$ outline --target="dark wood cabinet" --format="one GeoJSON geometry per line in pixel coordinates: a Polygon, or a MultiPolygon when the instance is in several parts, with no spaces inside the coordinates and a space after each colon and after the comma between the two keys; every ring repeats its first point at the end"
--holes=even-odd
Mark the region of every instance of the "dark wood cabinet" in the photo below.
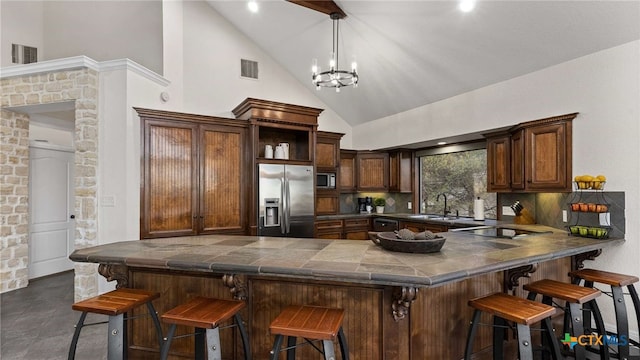
{"type": "Polygon", "coordinates": [[[356,160],[357,152],[354,150],[342,150],[340,151],[339,184],[339,188],[340,192],[347,193],[353,193],[357,191],[357,169],[356,160]]]}
{"type": "Polygon", "coordinates": [[[344,226],[343,230],[345,239],[356,240],[368,240],[369,238],[368,232],[371,230],[370,219],[368,218],[355,218],[351,219],[344,219],[344,226]]]}
{"type": "Polygon", "coordinates": [[[316,220],[315,225],[315,238],[332,239],[341,239],[343,232],[343,220],[338,219],[336,220],[316,220]]]}
{"type": "Polygon", "coordinates": [[[340,166],[340,141],[344,134],[340,133],[334,133],[330,132],[318,131],[316,135],[316,156],[315,161],[316,167],[319,172],[335,172],[340,166]]]}
{"type": "Polygon", "coordinates": [[[332,239],[368,240],[369,238],[368,232],[371,230],[370,219],[367,217],[353,217],[355,218],[350,218],[330,220],[317,220],[315,223],[315,237],[319,238],[332,239]]]}
{"type": "Polygon", "coordinates": [[[487,134],[487,187],[489,192],[506,192],[513,191],[536,192],[572,192],[572,121],[578,114],[574,113],[519,124],[507,132],[487,134]]]}
{"type": "Polygon", "coordinates": [[[489,192],[509,191],[511,187],[511,138],[509,134],[501,134],[487,138],[487,187],[489,192]]]}
{"type": "Polygon", "coordinates": [[[357,191],[387,191],[389,188],[389,154],[385,152],[358,152],[356,157],[357,165],[357,191]]]}
{"type": "Polygon", "coordinates": [[[412,193],[414,186],[414,167],[415,159],[414,152],[410,150],[397,150],[389,152],[389,191],[393,192],[412,193]]]}
{"type": "Polygon", "coordinates": [[[318,131],[316,135],[316,140],[315,163],[317,172],[333,174],[336,176],[336,184],[335,188],[317,188],[315,201],[316,215],[334,215],[339,213],[339,195],[340,173],[340,140],[344,134],[328,132],[318,131]]]}
{"type": "Polygon", "coordinates": [[[247,226],[246,215],[246,184],[243,180],[245,169],[244,153],[247,127],[228,119],[136,108],[142,122],[141,191],[141,238],[148,238],[218,233],[245,234],[247,226]]]}
{"type": "Polygon", "coordinates": [[[531,191],[547,191],[554,190],[572,192],[572,150],[571,122],[563,121],[554,121],[537,126],[524,128],[525,156],[525,177],[526,181],[525,188],[531,191]]]}

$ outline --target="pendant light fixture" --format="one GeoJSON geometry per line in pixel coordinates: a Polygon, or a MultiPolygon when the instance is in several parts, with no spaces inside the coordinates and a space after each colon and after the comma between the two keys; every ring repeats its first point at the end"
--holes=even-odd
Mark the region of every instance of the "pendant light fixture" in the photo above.
{"type": "Polygon", "coordinates": [[[313,60],[312,73],[312,82],[319,91],[323,87],[335,88],[336,92],[340,92],[340,87],[349,86],[357,87],[358,82],[357,65],[355,61],[352,62],[351,67],[351,71],[344,70],[340,70],[339,65],[339,21],[343,16],[338,13],[332,13],[330,16],[333,23],[332,51],[328,71],[323,71],[318,67],[316,58],[313,60]]]}

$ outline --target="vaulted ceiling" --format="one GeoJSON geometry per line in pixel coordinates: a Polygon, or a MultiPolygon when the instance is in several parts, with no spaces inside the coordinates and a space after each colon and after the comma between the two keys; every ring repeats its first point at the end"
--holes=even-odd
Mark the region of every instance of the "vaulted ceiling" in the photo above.
{"type": "MultiPolygon", "coordinates": [[[[352,126],[408,110],[551,66],[640,38],[640,1],[487,1],[479,0],[473,12],[465,13],[458,10],[456,1],[366,1],[337,0],[337,4],[348,16],[340,22],[340,61],[347,70],[353,58],[357,59],[360,82],[358,88],[345,88],[339,93],[326,88],[316,93],[322,100],[352,126]]],[[[311,90],[311,63],[314,58],[326,69],[331,49],[332,23],[328,15],[286,1],[259,1],[259,12],[248,12],[246,1],[220,1],[208,0],[209,4],[311,90]]]]}

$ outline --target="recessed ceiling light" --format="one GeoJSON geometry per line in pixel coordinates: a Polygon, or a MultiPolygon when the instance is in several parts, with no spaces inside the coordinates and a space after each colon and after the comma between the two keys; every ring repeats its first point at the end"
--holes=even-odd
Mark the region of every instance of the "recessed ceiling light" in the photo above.
{"type": "Polygon", "coordinates": [[[444,141],[443,141],[441,141],[436,144],[438,145],[444,145],[448,143],[444,141]]]}
{"type": "Polygon", "coordinates": [[[247,4],[249,10],[254,13],[257,13],[259,9],[257,1],[253,0],[250,0],[247,4]]]}
{"type": "Polygon", "coordinates": [[[460,11],[465,12],[469,12],[473,10],[475,6],[476,0],[461,0],[459,3],[458,7],[460,11]]]}

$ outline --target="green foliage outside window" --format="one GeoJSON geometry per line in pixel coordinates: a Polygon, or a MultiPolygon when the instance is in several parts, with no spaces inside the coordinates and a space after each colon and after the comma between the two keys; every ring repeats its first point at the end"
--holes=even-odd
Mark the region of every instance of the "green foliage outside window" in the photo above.
{"type": "Polygon", "coordinates": [[[439,202],[437,198],[439,194],[446,194],[448,211],[454,216],[458,210],[459,216],[473,216],[474,199],[478,197],[485,200],[485,218],[497,218],[496,193],[487,193],[487,176],[486,149],[466,151],[425,156],[421,157],[421,199],[423,203],[420,212],[430,214],[444,214],[444,199],[441,195],[439,202]]]}

